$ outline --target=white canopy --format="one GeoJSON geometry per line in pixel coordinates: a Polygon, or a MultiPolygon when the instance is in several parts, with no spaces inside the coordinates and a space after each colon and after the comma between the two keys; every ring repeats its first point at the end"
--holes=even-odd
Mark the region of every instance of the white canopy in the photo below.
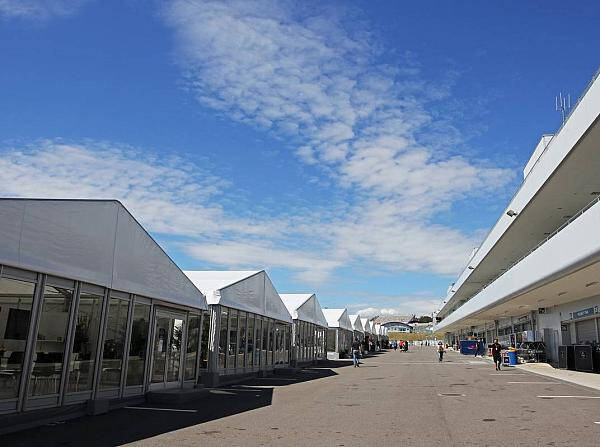
{"type": "Polygon", "coordinates": [[[370,322],[368,318],[361,318],[361,323],[363,327],[365,333],[369,334],[371,333],[371,329],[370,322]]]}
{"type": "Polygon", "coordinates": [[[279,294],[282,300],[294,320],[300,320],[315,324],[322,327],[328,327],[327,321],[315,294],[308,294],[279,294]]]}
{"type": "Polygon", "coordinates": [[[323,309],[323,313],[328,323],[328,327],[333,328],[338,328],[345,329],[351,331],[353,330],[352,325],[348,316],[346,309],[323,309]]]}
{"type": "Polygon", "coordinates": [[[208,304],[214,305],[218,304],[240,310],[254,313],[287,322],[292,322],[291,316],[265,271],[183,271],[199,290],[205,294],[208,304]]]}
{"type": "Polygon", "coordinates": [[[351,322],[354,331],[364,332],[364,329],[362,325],[361,320],[359,315],[349,315],[349,318],[351,322]]]}
{"type": "Polygon", "coordinates": [[[382,335],[381,325],[376,323],[374,327],[375,331],[374,330],[375,335],[382,335]]]}
{"type": "Polygon", "coordinates": [[[55,200],[33,199],[0,199],[0,263],[15,267],[82,281],[112,289],[202,309],[208,308],[205,298],[170,258],[121,203],[115,200],[55,200]]]}

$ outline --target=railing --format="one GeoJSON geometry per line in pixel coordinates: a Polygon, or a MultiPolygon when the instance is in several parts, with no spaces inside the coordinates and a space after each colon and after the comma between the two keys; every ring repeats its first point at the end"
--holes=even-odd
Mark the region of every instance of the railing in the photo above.
{"type": "Polygon", "coordinates": [[[575,220],[590,208],[600,201],[600,196],[592,200],[550,234],[529,251],[515,261],[508,265],[508,267],[485,284],[483,286],[478,292],[468,298],[459,308],[503,275],[513,268],[513,267],[531,254],[541,246],[547,242],[575,220]]]}
{"type": "MultiPolygon", "coordinates": [[[[573,113],[598,77],[600,77],[600,68],[599,68],[588,83],[584,90],[578,98],[574,106],[570,110],[565,119],[546,146],[536,161],[523,181],[522,185],[514,194],[508,203],[511,203],[521,190],[525,182],[525,180],[534,169],[545,153],[551,145],[554,139],[561,131],[573,113]]],[[[478,250],[472,255],[463,271],[469,266],[472,259],[477,255],[479,250],[483,244],[483,241],[478,250]]],[[[488,232],[483,240],[485,242],[497,225],[496,223],[488,232]]],[[[548,240],[548,238],[539,243],[532,251],[548,240]]],[[[500,276],[500,275],[488,282],[483,288],[484,288],[500,276]]],[[[523,258],[519,258],[515,263],[520,261],[523,258]]],[[[565,224],[567,224],[572,220],[568,220],[565,224]]],[[[588,204],[590,207],[593,201],[588,204]]],[[[556,231],[560,231],[561,227],[556,231]]],[[[471,296],[467,301],[471,299],[471,296]]],[[[586,207],[583,211],[585,211],[586,207]]],[[[510,266],[514,265],[514,263],[510,266]]]]}

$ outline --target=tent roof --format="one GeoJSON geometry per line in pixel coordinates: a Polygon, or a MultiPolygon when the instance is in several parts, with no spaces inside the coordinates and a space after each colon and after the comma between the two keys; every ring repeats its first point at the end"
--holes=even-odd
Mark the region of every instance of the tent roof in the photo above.
{"type": "Polygon", "coordinates": [[[349,315],[349,318],[351,322],[353,329],[353,330],[357,331],[364,332],[364,329],[359,315],[349,315]]]}
{"type": "Polygon", "coordinates": [[[327,321],[315,294],[280,294],[281,298],[293,319],[300,320],[315,324],[324,327],[328,326],[327,321]]]}
{"type": "Polygon", "coordinates": [[[327,321],[329,327],[336,328],[340,328],[352,331],[352,325],[348,317],[347,310],[345,309],[323,309],[323,313],[327,321]]]}
{"type": "Polygon", "coordinates": [[[371,333],[371,328],[370,323],[368,318],[361,318],[361,323],[363,327],[365,333],[371,333]]]}
{"type": "Polygon", "coordinates": [[[116,290],[201,309],[207,309],[205,297],[189,280],[165,252],[118,200],[0,199],[0,263],[15,267],[86,282],[116,290]]]}
{"type": "Polygon", "coordinates": [[[240,310],[254,313],[287,322],[292,322],[291,316],[264,269],[255,271],[184,271],[185,275],[192,281],[197,288],[205,294],[208,304],[214,305],[218,304],[240,310]]]}

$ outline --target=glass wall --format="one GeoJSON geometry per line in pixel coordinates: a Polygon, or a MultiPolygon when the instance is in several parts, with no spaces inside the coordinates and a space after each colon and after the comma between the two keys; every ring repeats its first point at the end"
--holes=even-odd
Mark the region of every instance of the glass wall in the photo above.
{"type": "Polygon", "coordinates": [[[211,315],[210,311],[204,311],[202,321],[201,341],[200,348],[200,369],[208,369],[209,347],[208,349],[210,333],[211,315]]]}
{"type": "Polygon", "coordinates": [[[134,305],[132,321],[131,337],[129,349],[129,355],[127,367],[127,371],[126,386],[138,386],[143,384],[145,364],[149,333],[150,317],[151,305],[144,303],[136,302],[134,305]]]}
{"type": "Polygon", "coordinates": [[[247,331],[246,326],[247,316],[246,312],[240,311],[239,316],[238,346],[237,367],[239,368],[245,366],[246,340],[247,335],[247,331]]]}
{"type": "Polygon", "coordinates": [[[285,348],[285,363],[290,363],[291,360],[290,355],[291,351],[292,329],[292,325],[286,325],[286,329],[285,348]]]}
{"type": "Polygon", "coordinates": [[[238,311],[234,309],[230,309],[229,328],[229,346],[228,353],[227,368],[236,368],[237,339],[238,331],[238,311]]]}
{"type": "Polygon", "coordinates": [[[67,388],[67,392],[73,392],[88,391],[92,390],[95,366],[95,361],[98,347],[103,297],[103,295],[81,292],[77,311],[76,324],[72,349],[69,364],[67,388]]]}
{"type": "Polygon", "coordinates": [[[255,344],[254,365],[258,367],[261,363],[261,358],[263,334],[262,323],[262,317],[257,315],[255,321],[256,330],[255,331],[255,344]]]}
{"type": "Polygon", "coordinates": [[[262,353],[261,358],[261,364],[262,366],[270,364],[268,362],[267,356],[269,340],[269,324],[268,319],[263,317],[262,319],[263,333],[262,353]]]}
{"type": "Polygon", "coordinates": [[[218,368],[225,368],[227,365],[227,354],[228,332],[229,309],[225,307],[220,307],[221,311],[220,320],[220,325],[218,363],[218,368]]]}
{"type": "Polygon", "coordinates": [[[100,389],[105,389],[118,388],[120,384],[125,341],[129,306],[129,300],[110,296],[107,314],[105,336],[104,342],[101,368],[100,389]]]}
{"type": "Polygon", "coordinates": [[[253,366],[254,364],[253,356],[254,352],[254,328],[255,314],[248,314],[247,325],[247,349],[246,366],[253,366]]]}
{"type": "Polygon", "coordinates": [[[274,347],[275,343],[274,336],[274,331],[275,329],[273,320],[269,319],[268,322],[268,326],[269,330],[268,339],[269,340],[268,344],[267,361],[267,365],[273,365],[274,361],[273,359],[274,353],[274,347]]]}
{"type": "Polygon", "coordinates": [[[19,387],[21,382],[26,343],[29,330],[35,286],[33,283],[5,278],[0,278],[0,399],[17,398],[19,387]]]}
{"type": "Polygon", "coordinates": [[[59,393],[60,383],[62,374],[66,341],[71,307],[73,302],[73,290],[50,286],[44,287],[44,293],[34,351],[33,367],[31,371],[28,390],[28,396],[52,395],[59,393]]]}
{"type": "Polygon", "coordinates": [[[169,347],[167,357],[167,382],[174,382],[180,380],[181,351],[183,346],[184,326],[184,320],[180,318],[173,318],[172,320],[169,339],[169,347]]]}
{"type": "Polygon", "coordinates": [[[196,370],[200,331],[200,315],[191,314],[188,318],[187,340],[186,347],[185,363],[184,380],[191,380],[196,378],[196,370]]]}
{"type": "Polygon", "coordinates": [[[336,350],[336,339],[337,333],[336,335],[337,330],[335,329],[328,329],[327,332],[327,351],[330,352],[335,352],[336,350]]]}

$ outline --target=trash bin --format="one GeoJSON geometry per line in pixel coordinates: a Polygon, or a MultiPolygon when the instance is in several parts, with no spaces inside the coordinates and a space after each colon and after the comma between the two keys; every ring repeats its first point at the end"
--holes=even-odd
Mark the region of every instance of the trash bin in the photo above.
{"type": "Polygon", "coordinates": [[[513,366],[518,364],[517,353],[516,351],[508,351],[507,356],[508,354],[509,361],[509,365],[513,366]]]}

